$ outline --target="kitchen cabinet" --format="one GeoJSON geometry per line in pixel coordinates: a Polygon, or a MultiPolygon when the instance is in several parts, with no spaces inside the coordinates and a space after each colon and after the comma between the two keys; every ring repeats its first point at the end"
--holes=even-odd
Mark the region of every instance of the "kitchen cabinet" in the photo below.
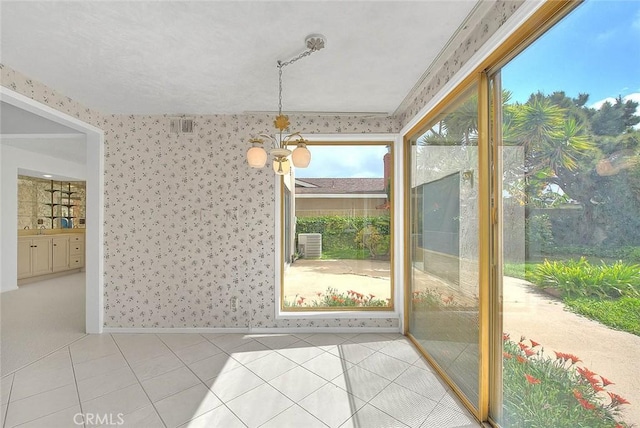
{"type": "Polygon", "coordinates": [[[84,235],[75,235],[70,238],[69,259],[70,269],[80,268],[84,266],[85,256],[85,250],[84,235]]]}
{"type": "Polygon", "coordinates": [[[53,259],[52,255],[53,251],[52,241],[52,237],[28,237],[19,239],[18,248],[18,279],[48,274],[53,272],[53,259]]]}
{"type": "Polygon", "coordinates": [[[68,236],[62,237],[52,237],[52,244],[53,272],[57,272],[67,270],[69,269],[70,249],[68,236]]]}
{"type": "Polygon", "coordinates": [[[21,236],[18,240],[18,280],[23,279],[56,273],[62,273],[79,269],[84,267],[85,262],[84,249],[84,234],[77,233],[75,234],[59,234],[47,236],[21,236]]]}

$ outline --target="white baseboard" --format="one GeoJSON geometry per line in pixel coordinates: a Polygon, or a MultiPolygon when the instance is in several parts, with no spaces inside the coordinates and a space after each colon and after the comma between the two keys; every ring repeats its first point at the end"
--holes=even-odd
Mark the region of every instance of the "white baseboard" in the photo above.
{"type": "Polygon", "coordinates": [[[103,333],[111,333],[115,334],[122,333],[134,334],[143,333],[149,333],[153,334],[160,333],[197,333],[222,334],[226,333],[247,334],[284,334],[307,333],[344,333],[401,333],[399,327],[313,327],[289,328],[133,328],[103,327],[103,333]]]}
{"type": "Polygon", "coordinates": [[[104,333],[127,333],[131,334],[144,333],[153,333],[151,334],[160,333],[250,333],[250,328],[143,328],[132,328],[110,327],[104,327],[102,331],[104,333]]]}
{"type": "Polygon", "coordinates": [[[333,333],[342,334],[355,333],[359,334],[366,333],[400,333],[400,327],[302,327],[298,328],[292,327],[294,328],[252,328],[250,332],[252,334],[285,334],[308,333],[333,333]]]}

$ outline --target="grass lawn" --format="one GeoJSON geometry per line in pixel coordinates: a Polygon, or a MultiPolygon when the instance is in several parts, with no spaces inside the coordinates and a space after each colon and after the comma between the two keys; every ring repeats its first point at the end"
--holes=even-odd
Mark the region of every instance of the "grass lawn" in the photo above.
{"type": "Polygon", "coordinates": [[[504,263],[503,268],[503,275],[520,279],[529,280],[528,276],[536,267],[540,263],[534,262],[529,262],[525,263],[504,263]]]}
{"type": "Polygon", "coordinates": [[[572,299],[565,298],[564,303],[573,311],[586,317],[600,322],[613,328],[631,333],[640,336],[640,298],[626,297],[613,300],[605,300],[581,297],[572,299]]]}
{"type": "Polygon", "coordinates": [[[363,249],[347,248],[343,249],[324,250],[321,259],[327,260],[330,259],[344,259],[361,260],[365,260],[370,258],[370,251],[363,249]]]}

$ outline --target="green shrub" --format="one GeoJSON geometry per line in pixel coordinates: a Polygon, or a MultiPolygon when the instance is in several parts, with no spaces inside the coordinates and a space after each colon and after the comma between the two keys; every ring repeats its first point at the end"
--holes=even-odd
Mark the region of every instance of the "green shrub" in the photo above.
{"type": "Polygon", "coordinates": [[[546,260],[541,264],[537,265],[530,278],[539,286],[558,288],[565,297],[583,297],[616,298],[623,296],[640,297],[640,265],[631,265],[618,261],[612,264],[593,265],[582,256],[579,260],[557,261],[546,260]]]}
{"type": "Polygon", "coordinates": [[[390,246],[390,239],[389,235],[382,235],[377,228],[372,225],[368,225],[359,231],[356,235],[354,242],[358,249],[367,249],[372,258],[389,254],[390,246]]]}
{"type": "MultiPolygon", "coordinates": [[[[318,216],[316,217],[297,217],[296,228],[297,233],[318,233],[322,234],[322,239],[323,253],[338,254],[348,254],[358,249],[356,242],[358,235],[362,235],[362,230],[369,230],[374,231],[377,235],[389,237],[390,233],[390,216],[368,217],[332,216],[318,216]]],[[[382,242],[377,242],[371,256],[389,253],[385,251],[382,242]]]]}
{"type": "Polygon", "coordinates": [[[529,250],[530,253],[537,254],[545,251],[549,248],[553,246],[554,239],[552,231],[552,225],[548,215],[546,214],[539,214],[531,216],[525,220],[525,244],[529,250]]]}
{"type": "Polygon", "coordinates": [[[523,338],[517,343],[512,341],[506,333],[503,337],[503,388],[504,398],[502,426],[529,428],[564,428],[585,427],[596,428],[627,427],[628,425],[617,419],[622,405],[629,404],[626,399],[606,389],[612,383],[607,379],[578,364],[582,361],[577,356],[555,351],[555,358],[545,356],[542,346],[534,341],[523,338]]]}

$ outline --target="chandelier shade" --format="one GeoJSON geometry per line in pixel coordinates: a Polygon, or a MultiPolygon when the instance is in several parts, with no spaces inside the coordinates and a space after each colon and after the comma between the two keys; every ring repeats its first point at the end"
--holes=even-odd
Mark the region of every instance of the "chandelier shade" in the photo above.
{"type": "Polygon", "coordinates": [[[311,158],[311,154],[307,147],[305,142],[301,139],[302,140],[298,140],[298,144],[296,149],[292,153],[292,161],[294,166],[298,168],[306,168],[310,164],[311,158]]]}
{"type": "Polygon", "coordinates": [[[276,138],[266,133],[250,139],[252,146],[247,152],[247,163],[252,168],[261,168],[265,166],[268,158],[267,151],[262,147],[265,140],[271,141],[274,148],[268,152],[273,158],[272,165],[275,173],[279,175],[289,174],[292,164],[297,168],[305,168],[309,166],[311,159],[311,154],[306,145],[307,141],[297,132],[283,136],[284,131],[289,129],[290,123],[288,116],[282,114],[282,68],[287,66],[325,47],[325,37],[320,35],[310,35],[305,40],[307,49],[297,56],[285,62],[277,61],[277,66],[279,74],[279,97],[278,114],[273,123],[278,132],[276,138]],[[286,147],[291,144],[297,145],[293,152],[286,147]],[[299,138],[295,141],[290,141],[295,137],[299,138]]]}
{"type": "Polygon", "coordinates": [[[252,146],[247,152],[247,161],[250,167],[255,168],[261,168],[265,166],[268,157],[267,153],[263,147],[263,142],[259,140],[252,140],[252,146]]]}

